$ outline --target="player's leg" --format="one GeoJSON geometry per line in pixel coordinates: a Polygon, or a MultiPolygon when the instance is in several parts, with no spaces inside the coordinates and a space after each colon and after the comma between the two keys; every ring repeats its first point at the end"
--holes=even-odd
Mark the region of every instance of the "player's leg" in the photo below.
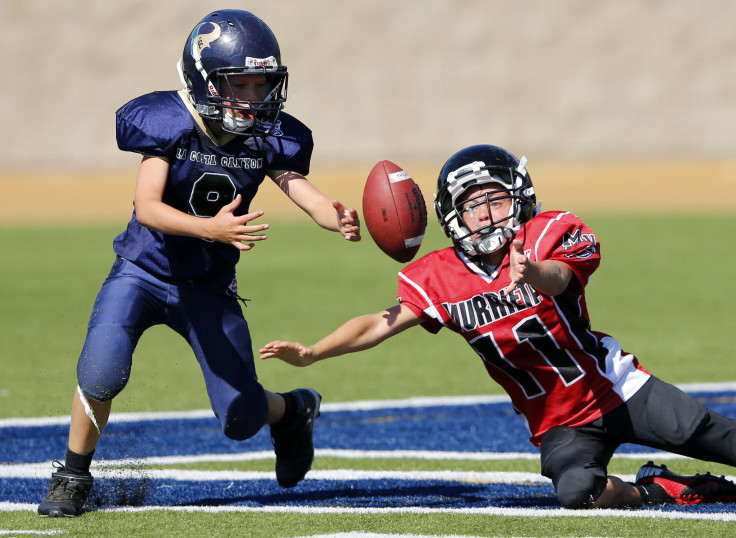
{"type": "Polygon", "coordinates": [[[95,450],[103,429],[107,423],[111,409],[112,401],[99,402],[86,397],[78,386],[73,397],[68,446],[69,450],[77,454],[90,454],[95,450]]]}
{"type": "MultiPolygon", "coordinates": [[[[699,459],[736,466],[736,420],[722,415],[707,408],[707,419],[697,433],[690,438],[682,447],[682,453],[699,459]]],[[[696,399],[696,403],[701,404],[696,399]]]]}
{"type": "Polygon", "coordinates": [[[221,425],[224,435],[234,440],[245,440],[256,434],[269,419],[269,403],[267,395],[257,378],[249,329],[238,304],[235,300],[222,294],[221,296],[193,287],[180,286],[177,290],[179,296],[175,298],[180,307],[176,309],[177,319],[171,319],[172,324],[187,340],[199,362],[212,408],[221,425]]]}
{"type": "Polygon", "coordinates": [[[249,329],[239,304],[232,297],[195,287],[180,287],[182,311],[188,319],[179,321],[181,332],[191,345],[200,364],[213,410],[220,421],[225,435],[236,440],[243,440],[251,437],[266,424],[270,424],[277,459],[276,472],[279,483],[285,487],[294,487],[305,475],[311,466],[314,453],[312,433],[314,419],[319,415],[320,395],[312,389],[299,389],[282,394],[264,390],[257,378],[249,329]]]}
{"type": "Polygon", "coordinates": [[[617,476],[608,475],[605,489],[601,493],[595,500],[592,505],[593,508],[609,508],[624,507],[631,508],[643,505],[643,498],[639,490],[632,484],[624,481],[617,476]]]}
{"type": "Polygon", "coordinates": [[[639,425],[638,437],[652,432],[665,443],[663,449],[698,459],[736,466],[736,420],[724,416],[708,408],[702,403],[673,385],[654,378],[652,382],[652,393],[648,399],[646,409],[639,414],[646,422],[639,425]]]}
{"type": "Polygon", "coordinates": [[[284,417],[286,410],[286,401],[283,395],[266,390],[265,391],[268,409],[266,423],[270,425],[277,423],[284,417]]]}
{"type": "Polygon", "coordinates": [[[665,492],[654,489],[650,490],[624,481],[618,477],[607,474],[607,466],[615,450],[622,442],[620,430],[627,431],[629,422],[625,404],[614,411],[591,423],[577,428],[558,426],[550,429],[544,437],[541,444],[542,474],[552,479],[556,491],[562,505],[568,508],[596,508],[637,507],[643,504],[662,504],[672,501],[665,492]]]}
{"type": "Polygon", "coordinates": [[[63,466],[60,462],[54,462],[55,469],[46,496],[38,508],[39,515],[43,517],[72,517],[80,515],[93,484],[93,478],[90,472],[93,454],[101,433],[109,417],[111,402],[96,402],[87,400],[78,387],[73,399],[68,445],[63,466]]]}
{"type": "Polygon", "coordinates": [[[583,508],[623,506],[637,506],[641,503],[636,489],[614,477],[609,477],[607,473],[607,465],[617,445],[607,442],[600,429],[600,420],[580,428],[573,428],[566,426],[557,426],[550,429],[543,438],[540,448],[541,454],[542,474],[551,479],[559,500],[563,507],[576,509],[583,508]]]}
{"type": "Polygon", "coordinates": [[[133,351],[142,331],[155,322],[155,316],[151,309],[152,287],[139,277],[141,271],[128,262],[117,260],[96,298],[88,328],[87,337],[77,366],[78,386],[73,397],[69,438],[64,464],[54,462],[56,467],[45,500],[37,507],[40,516],[61,517],[72,517],[80,514],[93,482],[90,469],[95,449],[109,416],[112,400],[125,386],[129,377],[133,351]]]}
{"type": "MultiPolygon", "coordinates": [[[[694,458],[736,466],[736,422],[707,408],[699,401],[676,387],[653,377],[626,406],[631,427],[626,440],[694,458]]],[[[666,493],[670,502],[687,504],[736,500],[736,485],[722,477],[716,477],[709,474],[686,476],[677,475],[664,466],[655,465],[650,462],[640,469],[636,481],[637,485],[648,490],[654,490],[666,493]]]]}

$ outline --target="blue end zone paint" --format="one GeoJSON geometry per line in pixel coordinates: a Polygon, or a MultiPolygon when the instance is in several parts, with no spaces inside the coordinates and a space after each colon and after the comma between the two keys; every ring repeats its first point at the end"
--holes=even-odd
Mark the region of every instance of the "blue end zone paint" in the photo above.
{"type": "MultiPolygon", "coordinates": [[[[90,510],[120,506],[136,507],[141,506],[170,507],[188,506],[211,507],[302,507],[321,508],[325,507],[358,509],[363,508],[402,508],[419,507],[431,509],[501,508],[560,509],[551,485],[509,484],[484,484],[435,480],[415,481],[388,479],[374,480],[305,480],[295,488],[287,490],[280,488],[275,481],[263,480],[228,482],[230,481],[171,481],[140,478],[124,480],[98,479],[85,507],[90,510]]],[[[48,480],[32,479],[0,479],[0,501],[35,504],[39,502],[48,484],[48,480]]],[[[736,503],[713,503],[705,505],[644,507],[640,510],[675,512],[695,514],[733,513],[736,509],[736,503]]]]}
{"type": "MultiPolygon", "coordinates": [[[[432,508],[509,507],[560,508],[551,486],[543,484],[493,484],[437,480],[415,481],[392,479],[370,480],[306,480],[292,490],[280,489],[274,480],[204,481],[183,481],[146,478],[144,469],[139,479],[98,478],[89,501],[89,507],[130,506],[230,506],[401,507],[416,506],[432,508]]],[[[315,428],[315,446],[324,449],[456,451],[475,452],[538,452],[528,441],[525,429],[508,402],[465,405],[391,408],[366,411],[324,411],[315,428]]],[[[96,453],[96,460],[206,454],[229,454],[272,449],[267,427],[249,441],[235,442],[225,438],[214,418],[110,422],[96,453]]],[[[0,463],[41,463],[64,458],[68,426],[0,426],[0,463]]],[[[4,478],[0,480],[0,502],[38,503],[48,485],[48,479],[4,478]]],[[[709,407],[727,416],[736,416],[736,391],[694,393],[709,407]]],[[[711,513],[736,510],[735,503],[685,507],[671,506],[664,510],[711,513]]],[[[651,453],[651,449],[627,444],[620,452],[651,453]]]]}
{"type": "MultiPolygon", "coordinates": [[[[460,406],[443,406],[355,411],[323,411],[317,422],[314,437],[316,448],[383,450],[403,449],[481,452],[537,451],[527,440],[528,436],[521,420],[516,417],[509,403],[501,403],[460,406]]],[[[268,427],[264,428],[254,437],[242,443],[227,439],[221,432],[219,422],[213,418],[141,421],[137,422],[110,422],[106,428],[95,455],[96,460],[203,454],[227,454],[251,451],[273,450],[268,427]]],[[[68,426],[48,426],[14,427],[3,428],[0,443],[0,460],[24,463],[42,462],[63,458],[67,440],[68,426]]]]}
{"type": "MultiPolygon", "coordinates": [[[[462,508],[490,506],[512,507],[560,508],[551,487],[538,485],[449,483],[444,481],[364,480],[306,480],[294,489],[286,490],[279,487],[275,481],[263,480],[230,482],[226,481],[203,481],[128,480],[124,486],[120,481],[102,479],[95,482],[95,487],[88,501],[87,507],[134,506],[247,506],[252,507],[275,506],[348,506],[352,508],[421,506],[431,508],[462,508]]],[[[20,480],[0,480],[3,501],[9,496],[13,502],[28,503],[40,503],[39,492],[45,491],[48,480],[24,479],[20,480]]]]}
{"type": "MultiPolygon", "coordinates": [[[[319,448],[374,450],[426,450],[472,452],[538,452],[528,441],[528,433],[508,402],[470,405],[434,406],[356,411],[323,411],[315,429],[315,446],[319,448]]],[[[255,437],[243,442],[230,441],[221,433],[219,423],[213,418],[151,420],[136,422],[110,422],[106,428],[95,455],[96,460],[206,454],[228,454],[272,449],[268,428],[263,428],[255,437]]],[[[68,425],[0,427],[0,461],[20,463],[46,462],[63,457],[67,441],[68,425]]],[[[703,393],[693,394],[712,409],[727,416],[736,416],[736,392],[703,393]]],[[[623,445],[618,452],[632,453],[653,451],[634,445],[623,445]]]]}

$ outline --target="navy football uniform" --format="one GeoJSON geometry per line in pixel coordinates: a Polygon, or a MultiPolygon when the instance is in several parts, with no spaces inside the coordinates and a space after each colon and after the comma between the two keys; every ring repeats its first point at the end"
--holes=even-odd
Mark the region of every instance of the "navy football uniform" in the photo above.
{"type": "Polygon", "coordinates": [[[126,230],[114,239],[115,261],[95,300],[77,370],[78,387],[73,400],[69,438],[63,465],[56,461],[45,498],[37,508],[40,517],[74,517],[81,514],[94,481],[90,471],[94,452],[112,408],[111,401],[126,387],[131,371],[133,353],[142,334],[153,325],[166,325],[186,339],[199,362],[212,408],[227,438],[246,440],[268,423],[276,457],[275,472],[279,485],[288,489],[299,483],[310,469],[314,458],[313,424],[319,413],[321,394],[307,387],[280,394],[267,391],[258,383],[248,325],[238,300],[235,268],[245,241],[263,240],[261,223],[250,223],[259,213],[251,214],[250,204],[267,175],[283,186],[299,185],[286,194],[320,225],[353,240],[360,240],[357,212],[332,202],[304,180],[309,170],[313,144],[310,129],[282,111],[287,96],[288,70],[282,63],[279,42],[264,21],[246,10],[217,10],[202,18],[188,35],[177,68],[184,90],[152,92],[129,101],[116,112],[117,140],[120,150],[142,154],[133,213],[126,230]]]}
{"type": "MultiPolygon", "coordinates": [[[[126,386],[131,368],[133,351],[142,333],[155,324],[165,324],[181,334],[191,346],[200,364],[214,412],[221,421],[225,435],[234,439],[245,439],[256,433],[265,423],[268,407],[264,390],[257,381],[248,326],[236,298],[235,269],[240,251],[231,245],[192,237],[169,235],[140,225],[134,212],[126,230],[114,240],[114,248],[117,258],[96,299],[77,369],[80,388],[87,397],[99,401],[109,401],[126,386]]],[[[207,128],[188,100],[185,91],[153,92],[133,100],[117,111],[117,138],[120,149],[168,160],[170,169],[162,201],[178,210],[203,218],[211,217],[241,193],[242,201],[235,214],[244,214],[269,170],[290,170],[304,175],[308,172],[313,144],[310,130],[296,119],[282,112],[269,136],[260,138],[229,135],[220,142],[207,128]]]]}

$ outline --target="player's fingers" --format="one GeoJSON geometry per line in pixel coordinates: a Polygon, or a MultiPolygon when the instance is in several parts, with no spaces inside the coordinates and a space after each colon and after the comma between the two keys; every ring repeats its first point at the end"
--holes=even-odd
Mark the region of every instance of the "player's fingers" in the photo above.
{"type": "Polygon", "coordinates": [[[359,229],[354,228],[350,230],[344,230],[342,233],[344,238],[348,240],[349,241],[359,241],[361,240],[361,236],[359,232],[359,229]]]}
{"type": "Polygon", "coordinates": [[[260,237],[265,238],[265,235],[259,233],[269,229],[271,225],[263,223],[265,224],[251,225],[244,225],[240,228],[238,228],[237,233],[240,233],[244,238],[249,234],[257,235],[260,237]]]}
{"type": "Polygon", "coordinates": [[[261,348],[259,349],[259,353],[263,355],[264,354],[271,354],[275,353],[278,349],[278,347],[277,342],[272,341],[266,344],[261,348]]]}
{"type": "Polygon", "coordinates": [[[284,350],[292,348],[294,344],[284,341],[271,341],[263,346],[258,352],[270,352],[277,353],[284,350]]]}
{"type": "Polygon", "coordinates": [[[255,243],[243,243],[239,241],[235,241],[231,243],[231,244],[241,251],[246,251],[250,250],[255,247],[255,243]]]}
{"type": "Polygon", "coordinates": [[[337,200],[332,200],[332,204],[334,209],[341,214],[345,212],[345,208],[343,204],[337,200]]]}
{"type": "Polygon", "coordinates": [[[349,225],[358,226],[360,225],[360,220],[357,213],[356,209],[351,209],[346,211],[345,215],[341,219],[341,223],[345,225],[349,225]]]}
{"type": "Polygon", "coordinates": [[[242,234],[238,239],[241,243],[246,242],[264,241],[269,237],[266,235],[242,234]]]}
{"type": "Polygon", "coordinates": [[[278,348],[271,347],[271,344],[268,344],[267,346],[259,350],[260,359],[265,360],[265,359],[277,357],[278,348]]]}
{"type": "Polygon", "coordinates": [[[261,210],[257,210],[237,217],[239,221],[243,224],[250,222],[260,217],[265,213],[261,210]]]}
{"type": "Polygon", "coordinates": [[[266,238],[266,236],[260,233],[270,229],[270,225],[268,223],[256,224],[247,224],[252,218],[256,218],[260,215],[252,216],[255,214],[250,214],[239,217],[239,223],[233,231],[233,233],[238,234],[238,239],[242,241],[250,240],[251,235],[256,240],[262,240],[266,238]]]}
{"type": "Polygon", "coordinates": [[[238,193],[235,198],[229,203],[222,207],[223,208],[219,211],[233,212],[240,204],[242,200],[242,196],[238,193]]]}

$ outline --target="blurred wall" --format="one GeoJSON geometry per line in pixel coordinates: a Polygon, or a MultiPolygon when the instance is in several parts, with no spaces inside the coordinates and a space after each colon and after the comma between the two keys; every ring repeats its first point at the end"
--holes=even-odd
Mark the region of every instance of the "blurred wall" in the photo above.
{"type": "Polygon", "coordinates": [[[372,163],[385,158],[402,162],[441,162],[455,150],[478,142],[496,143],[533,159],[563,161],[733,158],[736,142],[736,3],[729,0],[621,0],[605,2],[573,0],[259,0],[223,3],[206,0],[117,0],[113,2],[74,0],[1,0],[0,5],[0,53],[3,83],[0,87],[0,161],[3,171],[26,171],[129,168],[139,158],[118,151],[114,139],[114,111],[127,100],[150,90],[179,88],[175,66],[189,31],[206,13],[223,6],[251,10],[265,20],[277,35],[290,76],[288,111],[312,127],[316,143],[314,165],[372,163]]]}

